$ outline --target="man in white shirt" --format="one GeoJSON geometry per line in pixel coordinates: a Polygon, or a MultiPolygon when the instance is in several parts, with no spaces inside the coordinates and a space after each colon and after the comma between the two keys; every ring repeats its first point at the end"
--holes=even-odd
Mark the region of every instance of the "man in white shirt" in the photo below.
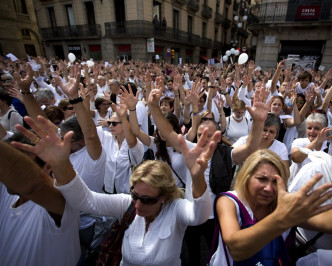
{"type": "Polygon", "coordinates": [[[104,92],[107,93],[111,92],[110,91],[110,89],[108,85],[107,86],[107,82],[106,77],[99,75],[97,79],[97,87],[98,91],[97,93],[97,97],[102,96],[104,96],[104,92]]]}

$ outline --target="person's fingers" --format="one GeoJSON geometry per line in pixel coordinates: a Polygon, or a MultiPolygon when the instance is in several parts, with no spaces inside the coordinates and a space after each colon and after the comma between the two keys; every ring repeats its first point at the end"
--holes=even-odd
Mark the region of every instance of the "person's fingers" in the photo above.
{"type": "Polygon", "coordinates": [[[276,177],[277,183],[278,193],[282,192],[286,192],[286,186],[282,178],[278,175],[274,175],[275,179],[276,177]]]}
{"type": "Polygon", "coordinates": [[[16,148],[17,148],[24,151],[31,153],[34,153],[35,149],[35,147],[31,145],[27,144],[24,144],[19,142],[14,141],[10,143],[10,144],[16,148]]]}

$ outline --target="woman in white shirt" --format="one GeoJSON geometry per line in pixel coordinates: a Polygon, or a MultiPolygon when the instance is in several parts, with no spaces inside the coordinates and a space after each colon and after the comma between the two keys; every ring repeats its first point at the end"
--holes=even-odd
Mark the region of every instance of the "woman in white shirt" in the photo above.
{"type": "Polygon", "coordinates": [[[194,149],[189,150],[182,135],[179,135],[179,141],[182,148],[186,164],[191,174],[192,180],[192,190],[193,202],[185,199],[180,199],[181,191],[176,185],[170,169],[165,163],[158,161],[147,161],[136,168],[131,179],[131,195],[120,194],[114,195],[101,194],[90,191],[74,170],[69,160],[70,143],[73,132],[66,133],[63,142],[52,129],[48,122],[40,116],[38,124],[28,117],[26,121],[37,135],[21,127],[20,131],[27,137],[35,142],[35,147],[23,144],[15,144],[16,147],[33,152],[49,164],[56,179],[56,184],[63,194],[69,204],[75,208],[90,213],[102,215],[111,215],[121,219],[132,200],[135,202],[136,216],[125,233],[122,246],[122,265],[181,265],[180,255],[183,237],[187,225],[197,225],[206,221],[210,215],[211,202],[204,176],[204,172],[216,146],[216,141],[220,136],[220,132],[216,132],[212,137],[212,142],[204,148],[209,132],[206,128],[194,149]]]}
{"type": "Polygon", "coordinates": [[[251,121],[246,118],[245,115],[246,111],[245,104],[242,100],[237,100],[234,104],[232,108],[232,114],[228,117],[226,119],[226,129],[224,135],[225,138],[233,144],[237,141],[240,137],[249,135],[251,128],[251,121]]]}

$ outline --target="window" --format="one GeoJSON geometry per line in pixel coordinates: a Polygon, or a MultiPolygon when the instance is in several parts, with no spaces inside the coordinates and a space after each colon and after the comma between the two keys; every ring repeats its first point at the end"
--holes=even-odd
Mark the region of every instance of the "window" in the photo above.
{"type": "Polygon", "coordinates": [[[180,29],[179,28],[179,11],[178,11],[174,9],[173,12],[173,28],[176,30],[180,29]]]}
{"type": "Polygon", "coordinates": [[[69,26],[74,26],[76,25],[75,20],[74,14],[73,10],[72,5],[67,5],[65,6],[66,8],[68,23],[69,26]]]}
{"type": "Polygon", "coordinates": [[[89,2],[85,2],[86,12],[88,25],[94,25],[96,24],[95,19],[94,6],[92,1],[87,1],[89,2]]]}
{"type": "Polygon", "coordinates": [[[153,1],[153,18],[154,18],[156,14],[160,23],[161,17],[161,3],[157,2],[158,1],[153,1]]]}
{"type": "Polygon", "coordinates": [[[225,7],[224,12],[224,16],[227,20],[228,19],[228,15],[229,11],[228,13],[228,7],[225,7]]]}
{"type": "Polygon", "coordinates": [[[26,44],[24,44],[26,54],[28,54],[30,56],[37,56],[36,52],[35,47],[34,45],[26,44]]]}
{"type": "Polygon", "coordinates": [[[222,44],[225,45],[226,43],[227,35],[227,31],[225,30],[223,31],[222,32],[222,44]]]}
{"type": "Polygon", "coordinates": [[[28,29],[23,29],[21,30],[22,38],[25,39],[30,40],[31,39],[30,32],[28,29]]]}
{"type": "Polygon", "coordinates": [[[50,22],[51,27],[54,28],[57,26],[56,21],[56,19],[54,9],[53,7],[49,7],[48,10],[50,22]]]}
{"type": "Polygon", "coordinates": [[[193,31],[193,18],[190,16],[188,16],[188,30],[187,28],[188,33],[192,33],[193,31]]]}
{"type": "Polygon", "coordinates": [[[219,28],[215,27],[214,36],[214,40],[217,41],[218,37],[218,29],[219,28]]]}
{"type": "Polygon", "coordinates": [[[202,24],[202,37],[205,38],[206,38],[207,25],[204,21],[202,24]]]}
{"type": "Polygon", "coordinates": [[[26,5],[25,0],[14,0],[14,4],[16,12],[18,13],[29,14],[27,13],[27,9],[26,5]]]}

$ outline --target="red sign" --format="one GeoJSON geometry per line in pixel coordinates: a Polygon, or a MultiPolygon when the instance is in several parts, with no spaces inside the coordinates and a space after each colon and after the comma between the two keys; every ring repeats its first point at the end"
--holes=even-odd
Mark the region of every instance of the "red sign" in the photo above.
{"type": "Polygon", "coordinates": [[[156,46],[155,44],[155,53],[161,54],[163,51],[163,47],[161,46],[156,46]]]}
{"type": "Polygon", "coordinates": [[[296,20],[317,20],[319,19],[320,11],[321,7],[319,6],[299,6],[297,10],[296,16],[296,20]]]}
{"type": "Polygon", "coordinates": [[[129,44],[125,45],[119,45],[118,47],[118,51],[121,52],[130,52],[131,50],[131,45],[129,44]]]}

